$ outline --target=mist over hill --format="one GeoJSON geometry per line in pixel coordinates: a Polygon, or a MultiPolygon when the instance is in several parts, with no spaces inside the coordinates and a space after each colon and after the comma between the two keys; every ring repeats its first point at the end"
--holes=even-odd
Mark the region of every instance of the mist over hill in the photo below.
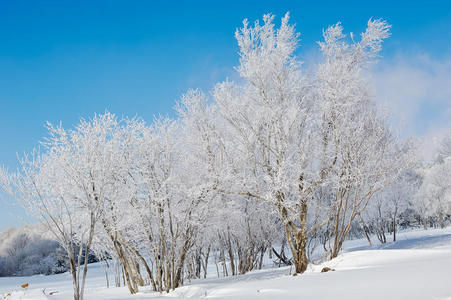
{"type": "Polygon", "coordinates": [[[66,271],[67,267],[63,253],[57,241],[52,238],[50,233],[45,230],[41,225],[28,225],[21,227],[12,227],[0,232],[0,276],[26,276],[38,274],[56,274],[66,271]]]}

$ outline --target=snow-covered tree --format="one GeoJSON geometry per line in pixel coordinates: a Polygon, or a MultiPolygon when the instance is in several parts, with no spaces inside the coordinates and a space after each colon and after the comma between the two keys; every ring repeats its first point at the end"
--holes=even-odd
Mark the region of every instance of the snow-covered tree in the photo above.
{"type": "Polygon", "coordinates": [[[227,82],[220,84],[215,88],[214,99],[218,105],[219,113],[228,123],[233,133],[233,140],[225,144],[241,154],[235,156],[229,171],[228,180],[242,183],[234,189],[232,184],[227,185],[236,195],[246,195],[273,205],[278,212],[284,226],[288,243],[292,252],[297,272],[304,272],[307,265],[306,246],[309,234],[328,221],[328,215],[320,221],[318,211],[325,207],[331,211],[332,222],[327,222],[330,226],[331,257],[336,257],[355,217],[364,210],[372,195],[395,177],[402,168],[402,159],[398,155],[398,148],[384,120],[377,112],[370,99],[368,84],[364,74],[365,68],[377,55],[381,48],[381,43],[388,35],[388,25],[382,20],[370,20],[359,42],[346,43],[340,24],[328,28],[324,34],[325,41],[319,44],[326,60],[319,67],[314,79],[308,80],[302,76],[299,62],[294,55],[299,36],[288,22],[288,15],[283,18],[279,29],[275,29],[272,16],[266,14],[263,26],[257,22],[250,29],[246,20],[243,28],[236,34],[240,50],[240,65],[236,68],[243,80],[242,84],[227,82]],[[314,224],[309,216],[316,216],[314,224]]]}
{"type": "Polygon", "coordinates": [[[451,157],[442,158],[441,162],[436,163],[429,168],[425,170],[424,180],[417,195],[417,211],[425,217],[435,219],[441,228],[445,227],[447,218],[451,215],[451,157]]]}
{"type": "Polygon", "coordinates": [[[21,159],[21,169],[15,173],[9,173],[3,169],[0,176],[3,189],[17,200],[25,209],[28,214],[44,224],[53,234],[56,239],[66,251],[72,276],[75,300],[82,300],[86,276],[88,260],[82,261],[83,253],[89,253],[93,240],[96,225],[103,213],[105,195],[112,182],[111,172],[116,166],[114,158],[110,150],[111,133],[118,123],[114,115],[107,113],[95,117],[88,121],[82,120],[79,126],[72,130],[66,130],[61,126],[48,125],[49,136],[43,143],[44,152],[35,151],[21,159]],[[77,244],[79,251],[78,255],[74,254],[77,244]]]}
{"type": "MultiPolygon", "coordinates": [[[[421,183],[419,176],[414,169],[409,169],[400,175],[394,182],[375,194],[368,207],[363,214],[366,224],[372,228],[381,243],[385,243],[387,241],[386,232],[389,232],[393,234],[393,241],[396,241],[397,229],[402,217],[406,217],[406,214],[410,214],[414,211],[412,209],[418,188],[421,183]]],[[[408,222],[410,220],[403,220],[408,222]]]]}

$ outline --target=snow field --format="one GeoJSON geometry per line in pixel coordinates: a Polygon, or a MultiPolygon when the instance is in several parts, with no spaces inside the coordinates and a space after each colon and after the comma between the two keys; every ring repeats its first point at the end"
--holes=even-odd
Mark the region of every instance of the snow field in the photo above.
{"type": "MultiPolygon", "coordinates": [[[[346,243],[344,252],[334,260],[315,265],[310,264],[306,273],[296,276],[290,275],[290,267],[274,268],[267,264],[268,268],[243,275],[217,278],[214,263],[210,264],[210,278],[194,280],[167,294],[155,293],[145,286],[137,295],[130,295],[126,287],[106,288],[105,274],[100,264],[93,264],[89,266],[86,295],[86,300],[163,299],[244,299],[248,300],[259,299],[366,299],[416,299],[421,300],[434,299],[451,300],[451,227],[443,229],[400,232],[398,242],[382,245],[366,246],[366,240],[353,240],[346,243]],[[321,273],[321,269],[326,266],[337,269],[333,272],[321,273]]],[[[66,273],[57,275],[41,276],[0,278],[0,295],[12,293],[7,299],[53,299],[58,300],[71,299],[72,295],[71,277],[66,273]],[[25,291],[18,286],[24,283],[30,283],[29,288],[25,291]],[[49,296],[50,291],[58,291],[56,295],[49,296]]],[[[110,284],[113,280],[113,271],[109,269],[110,284]]]]}

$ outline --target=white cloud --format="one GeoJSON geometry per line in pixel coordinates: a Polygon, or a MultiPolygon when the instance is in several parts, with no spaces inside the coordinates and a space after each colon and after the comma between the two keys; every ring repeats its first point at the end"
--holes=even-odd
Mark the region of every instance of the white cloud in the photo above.
{"type": "Polygon", "coordinates": [[[402,122],[402,136],[416,136],[422,139],[424,156],[429,157],[434,150],[438,139],[446,132],[451,130],[451,57],[440,59],[434,59],[425,53],[415,55],[398,55],[391,59],[383,59],[374,73],[375,94],[377,102],[384,106],[394,118],[402,122]]]}

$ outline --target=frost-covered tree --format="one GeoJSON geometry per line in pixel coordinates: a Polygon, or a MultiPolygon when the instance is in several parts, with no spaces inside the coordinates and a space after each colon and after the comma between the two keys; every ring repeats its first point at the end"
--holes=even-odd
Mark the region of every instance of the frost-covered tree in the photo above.
{"type": "Polygon", "coordinates": [[[422,213],[423,217],[435,219],[441,228],[445,227],[446,221],[451,214],[451,157],[443,158],[441,163],[438,163],[425,170],[424,180],[418,193],[417,198],[418,203],[417,207],[420,214],[422,213]]]}
{"type": "Polygon", "coordinates": [[[240,64],[237,69],[244,83],[225,82],[215,87],[214,98],[219,108],[219,115],[227,121],[234,139],[226,144],[230,153],[238,151],[239,155],[234,155],[226,180],[242,183],[238,186],[231,183],[226,184],[229,193],[248,196],[272,204],[284,224],[286,237],[292,252],[297,273],[305,271],[307,264],[306,247],[309,235],[328,222],[331,257],[336,257],[348,233],[355,217],[364,210],[372,195],[395,177],[403,167],[396,143],[384,120],[377,112],[370,100],[371,96],[364,74],[365,69],[381,50],[381,43],[388,35],[388,25],[382,20],[370,20],[359,42],[346,43],[340,24],[328,28],[324,34],[325,41],[319,44],[326,60],[319,65],[315,78],[308,80],[301,74],[300,63],[294,55],[299,36],[288,22],[288,15],[283,18],[279,29],[275,29],[272,16],[266,14],[263,26],[257,22],[251,28],[245,20],[244,26],[236,35],[240,49],[240,64]],[[324,207],[332,212],[330,216],[319,213],[324,207]]]}
{"type": "Polygon", "coordinates": [[[251,197],[270,204],[277,210],[284,225],[288,242],[293,254],[297,272],[304,272],[307,266],[305,247],[307,232],[307,199],[312,195],[312,188],[321,178],[316,178],[311,181],[305,171],[310,170],[314,162],[306,153],[314,153],[311,132],[312,124],[311,105],[307,96],[306,84],[300,70],[300,64],[294,56],[299,37],[293,26],[288,23],[288,14],[283,18],[280,28],[276,29],[271,15],[265,15],[263,26],[257,22],[251,28],[245,20],[243,28],[235,33],[240,49],[240,65],[236,68],[245,83],[241,84],[225,82],[215,87],[214,98],[219,107],[219,113],[228,123],[234,139],[226,145],[238,153],[234,157],[226,180],[240,183],[226,185],[225,189],[232,189],[228,193],[251,197]]]}
{"type": "Polygon", "coordinates": [[[423,223],[424,228],[427,228],[427,223],[444,227],[451,213],[451,135],[449,134],[443,137],[438,146],[436,154],[436,159],[429,165],[422,168],[420,173],[421,177],[421,185],[414,200],[413,206],[419,217],[423,223]]]}
{"type": "Polygon", "coordinates": [[[113,154],[110,150],[112,129],[118,124],[114,115],[107,113],[95,117],[88,121],[82,120],[77,128],[70,130],[66,130],[61,126],[48,125],[49,137],[42,143],[44,152],[35,151],[21,160],[21,168],[15,173],[9,173],[3,169],[0,176],[3,189],[17,200],[25,209],[28,214],[44,224],[48,230],[52,232],[55,238],[66,251],[72,276],[75,300],[83,299],[83,294],[87,271],[88,259],[82,261],[83,253],[89,253],[93,240],[96,225],[103,213],[106,192],[110,186],[112,181],[111,172],[116,166],[113,154]],[[78,255],[74,254],[77,247],[79,251],[78,255]]]}
{"type": "Polygon", "coordinates": [[[389,130],[386,122],[377,110],[372,102],[368,79],[365,73],[370,65],[378,55],[383,40],[389,36],[389,25],[383,20],[370,20],[366,30],[357,42],[351,34],[351,43],[347,42],[340,23],[330,27],[324,32],[324,42],[319,42],[325,61],[318,67],[317,78],[317,90],[323,119],[324,145],[330,146],[336,160],[329,177],[329,190],[325,194],[332,193],[325,197],[325,204],[330,210],[330,219],[328,223],[329,241],[329,249],[331,258],[336,257],[352,227],[354,220],[365,210],[373,195],[387,185],[392,183],[406,166],[406,160],[397,143],[396,139],[389,130]]]}
{"type": "Polygon", "coordinates": [[[26,226],[18,228],[10,228],[0,233],[0,259],[2,262],[0,276],[28,276],[38,274],[53,274],[65,272],[69,269],[67,263],[60,264],[61,260],[61,251],[64,251],[49,233],[41,226],[32,225],[34,226],[26,226]]]}
{"type": "Polygon", "coordinates": [[[201,206],[209,192],[196,184],[201,178],[189,173],[192,161],[184,159],[185,155],[178,143],[180,137],[177,124],[169,120],[157,120],[150,128],[146,129],[137,162],[140,167],[134,179],[137,183],[138,193],[132,204],[139,217],[144,234],[152,260],[155,265],[155,284],[158,291],[168,291],[179,286],[183,279],[183,269],[188,250],[192,245],[201,206]]]}
{"type": "Polygon", "coordinates": [[[440,142],[437,153],[436,161],[440,163],[443,163],[445,159],[451,157],[451,133],[449,133],[445,135],[440,142]]]}
{"type": "Polygon", "coordinates": [[[401,221],[408,222],[411,220],[401,220],[404,218],[409,217],[405,214],[410,214],[414,211],[412,209],[418,188],[421,183],[420,178],[414,169],[409,169],[399,176],[394,182],[375,194],[368,207],[363,214],[366,223],[375,233],[381,243],[387,242],[386,232],[389,232],[393,234],[393,241],[396,241],[397,232],[398,226],[401,221]]]}

